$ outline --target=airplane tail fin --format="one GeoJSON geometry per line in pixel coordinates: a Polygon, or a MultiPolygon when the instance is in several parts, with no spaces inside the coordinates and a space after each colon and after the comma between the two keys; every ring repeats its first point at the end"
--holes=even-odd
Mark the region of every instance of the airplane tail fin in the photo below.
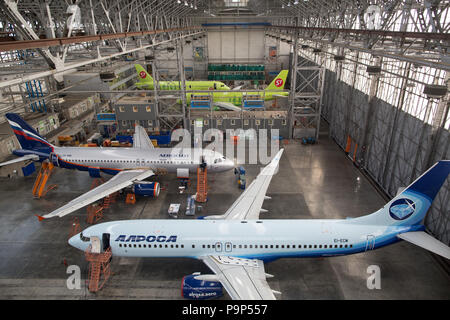
{"type": "Polygon", "coordinates": [[[135,68],[139,77],[139,81],[142,82],[153,82],[153,79],[143,67],[139,64],[135,64],[135,68]]]}
{"type": "Polygon", "coordinates": [[[394,198],[381,209],[372,214],[359,218],[361,223],[381,225],[404,226],[413,226],[420,225],[437,194],[446,180],[450,172],[450,160],[444,160],[438,162],[429,169],[404,190],[394,198]]]}
{"type": "Polygon", "coordinates": [[[18,115],[14,113],[7,113],[5,116],[20,144],[23,149],[28,150],[37,151],[49,154],[54,151],[54,146],[48,142],[43,138],[27,123],[18,115]]]}
{"type": "Polygon", "coordinates": [[[288,73],[288,70],[282,70],[274,79],[269,85],[266,89],[267,90],[275,90],[279,91],[280,90],[284,90],[288,73]]]}

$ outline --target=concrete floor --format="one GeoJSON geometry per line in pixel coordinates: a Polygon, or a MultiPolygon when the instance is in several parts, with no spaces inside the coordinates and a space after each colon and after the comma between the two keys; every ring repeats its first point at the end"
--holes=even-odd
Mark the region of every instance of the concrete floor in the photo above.
{"type": "MultiPolygon", "coordinates": [[[[86,290],[87,264],[82,253],[68,245],[67,241],[72,217],[77,216],[85,229],[86,209],[81,209],[69,216],[39,222],[34,215],[47,213],[69,201],[89,189],[92,181],[87,173],[57,169],[50,182],[58,184],[58,189],[52,191],[43,199],[34,201],[31,191],[35,176],[10,180],[5,178],[0,180],[0,299],[180,299],[180,283],[183,276],[195,272],[210,273],[209,269],[200,261],[188,259],[147,259],[115,258],[112,263],[113,276],[101,291],[93,295],[86,290]],[[63,259],[70,265],[79,265],[82,271],[82,289],[69,291],[66,286],[67,275],[63,259]]],[[[450,299],[450,277],[428,252],[409,243],[402,242],[375,251],[348,256],[327,258],[282,259],[266,264],[266,272],[276,276],[268,280],[272,289],[282,292],[281,299],[450,299]],[[369,290],[366,285],[368,276],[367,269],[369,265],[378,265],[381,270],[381,290],[369,290]]],[[[268,193],[272,200],[265,201],[264,206],[270,212],[261,215],[262,219],[279,219],[334,218],[355,217],[370,213],[384,205],[384,201],[365,178],[360,174],[334,142],[329,139],[325,133],[321,137],[320,144],[305,147],[298,142],[289,141],[281,160],[279,173],[273,178],[268,193]]],[[[107,212],[103,221],[149,218],[168,218],[167,211],[170,203],[181,203],[183,213],[187,194],[178,194],[178,184],[173,174],[157,178],[165,188],[158,199],[138,198],[136,205],[126,205],[122,196],[107,212]]],[[[241,192],[237,187],[235,175],[231,172],[209,176],[209,201],[197,215],[221,214],[235,201],[241,192]]],[[[259,165],[246,165],[248,184],[252,181],[259,170],[259,165]]],[[[194,179],[188,193],[196,193],[194,179]]]]}

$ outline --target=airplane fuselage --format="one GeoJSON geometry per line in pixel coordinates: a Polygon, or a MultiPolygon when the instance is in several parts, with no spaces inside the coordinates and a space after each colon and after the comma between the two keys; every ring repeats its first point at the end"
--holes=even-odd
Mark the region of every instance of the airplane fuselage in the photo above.
{"type": "MultiPolygon", "coordinates": [[[[212,81],[185,81],[186,90],[228,90],[231,89],[222,82],[212,81]]],[[[159,81],[159,89],[164,91],[165,90],[181,90],[181,81],[159,81]]],[[[135,86],[139,89],[143,89],[152,90],[154,89],[154,81],[149,81],[147,82],[137,82],[135,86]]]]}
{"type": "MultiPolygon", "coordinates": [[[[132,257],[182,257],[197,258],[207,255],[223,255],[267,261],[271,261],[279,258],[298,257],[322,257],[352,254],[372,250],[398,241],[397,234],[401,232],[411,231],[423,228],[422,226],[397,226],[367,225],[351,222],[359,218],[348,220],[251,220],[245,221],[231,220],[134,220],[107,222],[90,227],[81,233],[87,238],[94,236],[104,240],[103,234],[109,234],[109,243],[113,256],[132,257]]],[[[90,244],[89,240],[82,241],[79,234],[69,240],[70,244],[82,250],[86,250],[90,244]]]]}
{"type": "MultiPolygon", "coordinates": [[[[274,99],[274,95],[279,96],[288,96],[289,94],[288,92],[280,91],[263,91],[265,92],[260,91],[250,92],[252,91],[247,92],[219,91],[212,92],[214,102],[224,102],[231,103],[236,106],[242,106],[244,96],[254,96],[252,97],[259,96],[259,100],[269,101],[274,99]]],[[[193,96],[208,95],[210,93],[202,93],[194,94],[190,93],[186,95],[187,103],[190,103],[193,96]]]]}
{"type": "Polygon", "coordinates": [[[132,169],[149,168],[155,170],[161,170],[169,172],[175,172],[179,169],[189,169],[189,172],[195,172],[201,163],[202,152],[204,152],[208,170],[214,172],[220,172],[228,170],[235,166],[231,160],[224,159],[220,162],[214,164],[214,159],[222,156],[209,150],[191,149],[157,148],[153,149],[127,148],[120,147],[114,148],[76,147],[55,147],[54,151],[50,156],[50,161],[55,165],[63,168],[74,169],[85,171],[92,169],[98,169],[102,172],[113,175],[123,170],[132,169]]]}

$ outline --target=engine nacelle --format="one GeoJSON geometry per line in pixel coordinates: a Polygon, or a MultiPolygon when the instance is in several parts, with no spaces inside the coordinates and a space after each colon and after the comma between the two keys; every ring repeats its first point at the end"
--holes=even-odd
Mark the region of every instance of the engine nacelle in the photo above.
{"type": "Polygon", "coordinates": [[[138,182],[140,183],[136,183],[133,187],[133,191],[136,195],[153,197],[155,198],[159,196],[160,190],[160,184],[157,182],[138,182]]]}
{"type": "Polygon", "coordinates": [[[189,299],[199,300],[215,298],[221,297],[223,294],[223,288],[221,283],[217,281],[211,281],[207,280],[197,279],[198,275],[194,274],[183,277],[182,282],[182,297],[189,299]]]}

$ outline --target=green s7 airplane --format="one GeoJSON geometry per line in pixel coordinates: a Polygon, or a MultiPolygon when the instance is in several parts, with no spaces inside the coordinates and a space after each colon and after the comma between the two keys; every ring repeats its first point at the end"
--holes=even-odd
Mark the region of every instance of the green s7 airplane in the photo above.
{"type": "MultiPolygon", "coordinates": [[[[266,88],[262,91],[242,91],[238,92],[234,91],[212,91],[213,100],[212,103],[215,106],[221,107],[229,110],[240,111],[244,100],[251,101],[260,100],[269,101],[274,99],[277,97],[285,98],[289,96],[289,92],[283,91],[288,73],[288,70],[282,70],[266,88]]],[[[202,100],[198,98],[207,95],[206,93],[202,93],[194,94],[190,93],[186,95],[188,104],[193,100],[202,100]]],[[[241,89],[239,88],[234,88],[234,90],[241,89]]]]}
{"type": "MultiPolygon", "coordinates": [[[[240,111],[245,96],[249,100],[262,100],[267,101],[272,100],[277,97],[287,97],[290,93],[283,91],[286,81],[288,73],[288,70],[282,70],[266,88],[264,91],[260,91],[238,92],[233,90],[238,90],[242,87],[237,87],[232,90],[224,84],[220,82],[212,81],[186,81],[186,90],[210,90],[212,87],[220,89],[207,93],[203,92],[195,93],[190,92],[186,94],[186,100],[189,105],[193,99],[194,101],[208,100],[212,93],[212,106],[221,107],[228,110],[236,111],[240,111]]],[[[144,86],[142,81],[135,84],[138,88],[153,89],[153,79],[140,65],[136,64],[135,66],[141,79],[147,79],[144,86]]],[[[180,86],[179,82],[173,81],[160,81],[159,83],[162,90],[180,90],[180,86]]],[[[181,99],[176,102],[181,103],[181,99]]]]}
{"type": "MultiPolygon", "coordinates": [[[[230,90],[230,88],[223,83],[218,81],[185,81],[186,86],[186,90],[230,90]]],[[[150,90],[154,89],[154,83],[153,79],[141,65],[135,63],[135,67],[139,77],[139,81],[135,84],[138,89],[146,89],[150,90]]],[[[180,90],[181,82],[179,81],[159,81],[160,90],[180,90]]]]}

